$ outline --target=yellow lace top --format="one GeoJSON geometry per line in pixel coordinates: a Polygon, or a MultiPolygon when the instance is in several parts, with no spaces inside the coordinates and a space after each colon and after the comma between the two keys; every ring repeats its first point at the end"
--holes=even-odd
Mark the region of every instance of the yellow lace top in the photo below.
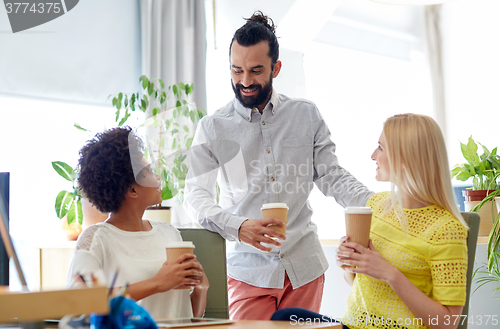
{"type": "MultiPolygon", "coordinates": [[[[467,249],[466,241],[467,231],[465,227],[446,210],[438,206],[432,206],[416,209],[404,209],[408,225],[408,236],[401,226],[394,212],[390,212],[381,217],[384,201],[391,196],[389,192],[375,193],[367,202],[373,212],[370,238],[378,252],[390,263],[397,268],[416,286],[429,297],[444,305],[464,305],[466,296],[467,249]]],[[[423,320],[415,318],[411,312],[388,284],[357,273],[347,304],[347,310],[344,316],[344,323],[350,328],[426,328],[423,320]]]]}

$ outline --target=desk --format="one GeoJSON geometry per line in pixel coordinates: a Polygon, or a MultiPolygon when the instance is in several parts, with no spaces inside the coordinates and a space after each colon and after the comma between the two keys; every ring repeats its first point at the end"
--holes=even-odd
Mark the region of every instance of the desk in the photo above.
{"type": "MultiPolygon", "coordinates": [[[[342,329],[342,324],[337,324],[323,323],[314,325],[298,324],[293,325],[287,321],[265,321],[245,320],[241,320],[231,324],[187,327],[185,328],[192,329],[257,329],[279,329],[302,328],[306,329],[321,328],[333,328],[342,329]]],[[[0,324],[0,329],[22,329],[21,327],[11,326],[5,326],[0,324]]],[[[56,325],[45,325],[44,329],[53,329],[58,328],[56,325]]]]}
{"type": "Polygon", "coordinates": [[[234,323],[230,324],[218,325],[199,326],[185,327],[191,329],[257,329],[276,329],[299,328],[305,328],[309,329],[314,328],[335,328],[342,329],[342,324],[322,323],[318,323],[309,325],[305,324],[300,324],[296,323],[295,325],[288,321],[267,321],[245,320],[239,320],[234,323]]]}

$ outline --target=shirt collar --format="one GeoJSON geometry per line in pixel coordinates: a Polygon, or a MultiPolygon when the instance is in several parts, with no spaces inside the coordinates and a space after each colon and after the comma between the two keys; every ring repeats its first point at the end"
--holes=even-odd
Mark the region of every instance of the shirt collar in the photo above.
{"type": "MultiPolygon", "coordinates": [[[[253,110],[258,111],[257,107],[253,109],[245,107],[241,104],[239,100],[235,97],[233,101],[234,107],[237,112],[247,121],[251,121],[252,116],[251,115],[253,110]]],[[[265,112],[267,109],[271,110],[273,115],[274,115],[279,103],[279,94],[273,89],[270,100],[264,109],[265,112]]]]}

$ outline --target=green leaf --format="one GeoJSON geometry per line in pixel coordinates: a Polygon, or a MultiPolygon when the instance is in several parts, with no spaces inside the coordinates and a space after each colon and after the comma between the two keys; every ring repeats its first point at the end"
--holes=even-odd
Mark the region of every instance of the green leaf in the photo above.
{"type": "Polygon", "coordinates": [[[151,81],[148,85],[148,94],[151,96],[153,94],[154,88],[154,83],[152,82],[151,81]]]}
{"type": "Polygon", "coordinates": [[[124,116],[120,122],[119,121],[118,126],[122,126],[128,119],[130,117],[130,113],[128,111],[128,109],[127,109],[124,116]]]}
{"type": "Polygon", "coordinates": [[[56,198],[55,207],[56,214],[59,219],[62,219],[68,212],[68,206],[76,197],[77,196],[72,193],[64,190],[60,192],[59,193],[56,198]]]}
{"type": "Polygon", "coordinates": [[[485,155],[485,158],[490,155],[491,155],[491,152],[483,145],[479,143],[482,147],[483,149],[483,155],[485,155]]]}
{"type": "Polygon", "coordinates": [[[174,92],[175,95],[177,99],[181,99],[182,97],[182,90],[181,83],[180,83],[176,86],[178,86],[174,92]]]}
{"type": "Polygon", "coordinates": [[[74,127],[78,129],[83,131],[90,132],[90,130],[84,128],[79,125],[80,124],[74,123],[74,127]]]}
{"type": "Polygon", "coordinates": [[[152,116],[155,116],[160,113],[160,109],[157,107],[156,107],[152,109],[152,116]]]}
{"type": "Polygon", "coordinates": [[[82,204],[80,200],[75,200],[71,205],[68,211],[67,216],[68,224],[75,223],[75,222],[81,225],[83,221],[83,219],[82,204]]]}
{"type": "Polygon", "coordinates": [[[478,147],[477,145],[472,138],[472,136],[470,136],[468,140],[468,144],[466,145],[461,143],[461,150],[464,157],[468,162],[472,164],[477,165],[479,164],[479,158],[477,154],[478,147]]]}
{"type": "Polygon", "coordinates": [[[129,105],[128,100],[128,96],[127,95],[125,96],[124,105],[126,107],[128,107],[128,103],[129,105]]]}
{"type": "Polygon", "coordinates": [[[475,190],[478,190],[482,188],[480,187],[481,185],[479,181],[478,177],[474,176],[473,179],[473,186],[475,190]]]}
{"type": "Polygon", "coordinates": [[[165,85],[162,79],[158,79],[158,83],[159,82],[162,89],[165,88],[165,85]]]}
{"type": "Polygon", "coordinates": [[[184,131],[189,133],[189,127],[188,129],[187,125],[184,125],[183,127],[184,131]]]}
{"type": "Polygon", "coordinates": [[[73,168],[67,164],[63,162],[59,161],[53,161],[52,164],[53,167],[58,174],[65,179],[69,181],[72,181],[71,177],[73,172],[73,168]]]}
{"type": "Polygon", "coordinates": [[[181,98],[177,96],[178,92],[178,86],[174,84],[172,87],[172,90],[174,94],[177,98],[181,98]]]}
{"type": "Polygon", "coordinates": [[[119,122],[118,121],[120,114],[120,110],[119,109],[116,111],[115,122],[119,122]]]}
{"type": "Polygon", "coordinates": [[[143,83],[142,84],[143,89],[147,89],[149,85],[149,79],[144,75],[142,75],[139,80],[143,83]]]}
{"type": "Polygon", "coordinates": [[[470,174],[466,172],[463,172],[459,174],[454,178],[458,179],[456,180],[465,181],[472,177],[472,175],[470,175],[470,174]]]}
{"type": "Polygon", "coordinates": [[[181,90],[185,90],[186,86],[185,88],[186,85],[184,83],[180,82],[179,85],[179,86],[181,90]]]}
{"type": "Polygon", "coordinates": [[[462,166],[458,165],[457,165],[452,168],[451,173],[452,177],[454,177],[465,170],[462,166]]]}
{"type": "Polygon", "coordinates": [[[487,158],[487,159],[492,165],[496,170],[500,172],[500,157],[496,157],[492,155],[487,158]]]}
{"type": "Polygon", "coordinates": [[[172,198],[177,194],[177,190],[173,189],[172,190],[167,186],[162,189],[162,200],[167,200],[172,198]]]}

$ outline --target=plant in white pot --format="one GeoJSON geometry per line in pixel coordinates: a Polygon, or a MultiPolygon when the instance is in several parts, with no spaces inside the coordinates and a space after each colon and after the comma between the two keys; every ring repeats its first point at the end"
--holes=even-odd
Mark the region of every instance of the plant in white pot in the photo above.
{"type": "Polygon", "coordinates": [[[481,144],[474,141],[471,136],[468,140],[467,144],[460,143],[463,156],[467,162],[465,163],[456,165],[451,172],[452,176],[458,180],[465,181],[472,179],[472,188],[468,189],[463,192],[465,199],[465,211],[474,211],[479,212],[482,220],[480,225],[479,236],[488,236],[492,228],[493,220],[498,212],[497,208],[493,200],[487,201],[490,207],[477,207],[478,204],[485,199],[488,194],[498,189],[499,182],[500,164],[498,160],[497,149],[496,147],[490,152],[488,148],[481,144]],[[481,145],[483,152],[479,154],[477,144],[481,145]]]}
{"type": "MultiPolygon", "coordinates": [[[[188,100],[194,89],[193,84],[178,83],[167,87],[160,78],[155,82],[144,76],[140,76],[141,90],[131,94],[120,93],[112,99],[113,106],[117,109],[115,119],[119,126],[126,124],[133,112],[138,111],[145,113],[146,119],[137,124],[135,130],[138,135],[142,137],[145,144],[146,158],[151,164],[152,168],[160,177],[162,185],[162,199],[167,200],[175,197],[178,203],[183,203],[185,180],[188,170],[187,153],[192,144],[197,123],[206,113],[188,100]]],[[[158,209],[162,209],[160,205],[148,209],[145,218],[152,219],[162,219],[155,215],[158,209]]]]}

